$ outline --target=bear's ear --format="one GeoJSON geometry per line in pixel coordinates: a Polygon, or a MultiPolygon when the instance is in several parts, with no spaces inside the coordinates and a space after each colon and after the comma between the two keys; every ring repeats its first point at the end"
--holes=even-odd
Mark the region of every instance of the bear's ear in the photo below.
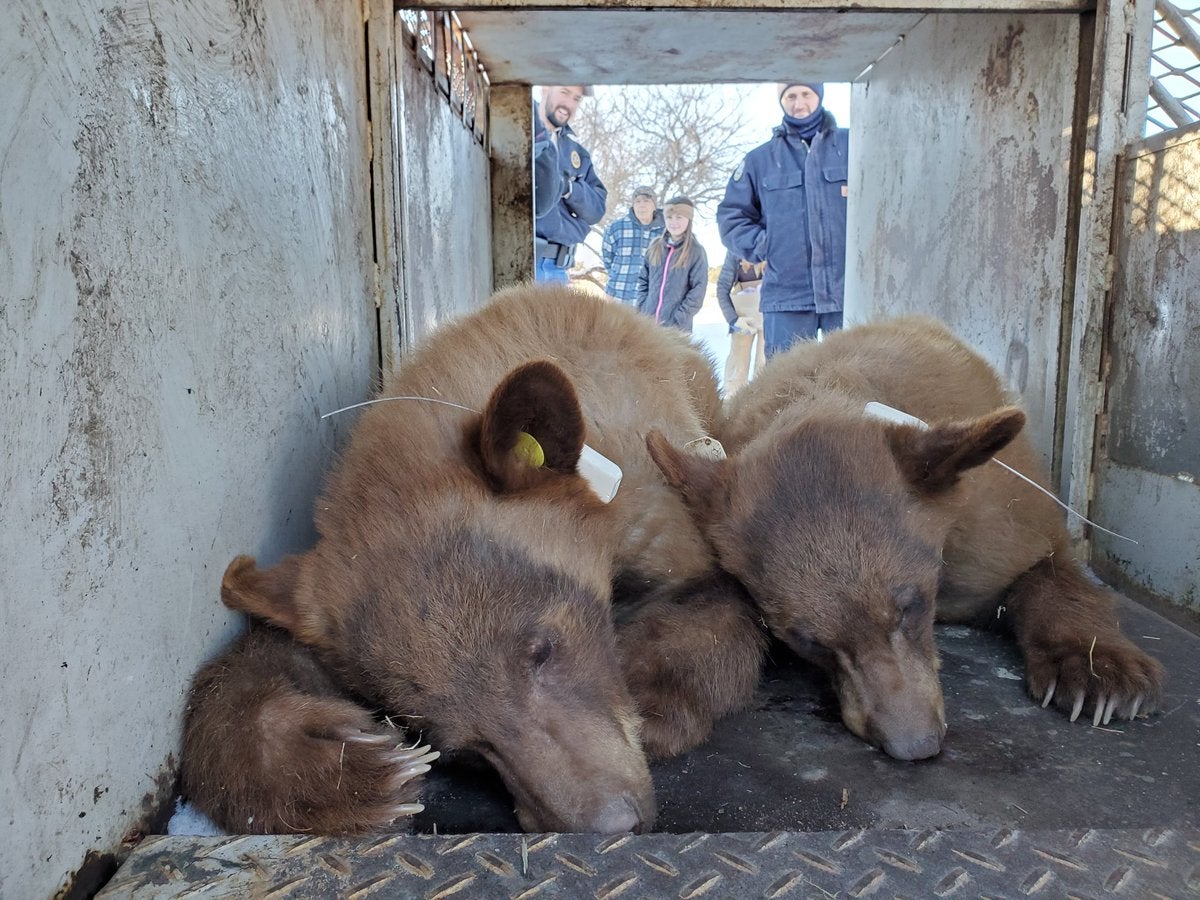
{"type": "Polygon", "coordinates": [[[919,492],[932,495],[947,490],[955,485],[962,471],[984,464],[1014,439],[1025,424],[1025,414],[1016,407],[1006,407],[978,418],[961,422],[942,423],[925,428],[911,425],[897,424],[887,426],[887,440],[902,477],[919,492]]]}
{"type": "Polygon", "coordinates": [[[255,558],[240,555],[229,564],[222,579],[221,599],[228,608],[249,614],[286,630],[303,643],[318,646],[323,643],[320,631],[310,617],[304,615],[297,594],[303,557],[293,556],[286,558],[276,566],[265,570],[257,568],[255,558]]]}
{"type": "Polygon", "coordinates": [[[672,445],[663,434],[656,429],[651,429],[646,438],[646,444],[650,455],[670,485],[677,489],[698,519],[702,521],[713,521],[724,507],[728,491],[729,464],[727,460],[717,460],[682,451],[672,445]]]}
{"type": "Polygon", "coordinates": [[[501,490],[512,491],[530,487],[546,477],[546,470],[562,474],[574,473],[586,438],[583,415],[574,387],[566,374],[557,366],[547,361],[538,361],[525,364],[510,372],[493,392],[484,410],[479,433],[479,452],[486,474],[501,490]]]}

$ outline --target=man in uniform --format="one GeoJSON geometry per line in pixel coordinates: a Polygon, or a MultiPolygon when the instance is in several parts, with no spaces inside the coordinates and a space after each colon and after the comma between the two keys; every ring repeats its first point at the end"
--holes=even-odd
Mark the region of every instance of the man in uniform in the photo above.
{"type": "Polygon", "coordinates": [[[604,215],[607,191],[594,170],[588,152],[575,139],[568,123],[574,115],[583,97],[593,94],[589,85],[545,86],[541,88],[541,102],[534,105],[535,276],[537,281],[568,283],[567,271],[573,261],[575,246],[604,215]],[[547,187],[546,180],[552,181],[553,189],[547,187]]]}

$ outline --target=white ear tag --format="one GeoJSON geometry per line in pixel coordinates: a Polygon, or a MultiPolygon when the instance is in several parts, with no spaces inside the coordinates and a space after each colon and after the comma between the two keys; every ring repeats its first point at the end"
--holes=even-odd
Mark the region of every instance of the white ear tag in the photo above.
{"type": "Polygon", "coordinates": [[[585,444],[582,449],[576,469],[603,502],[608,503],[614,498],[619,488],[623,474],[622,469],[615,463],[585,444]]]}
{"type": "MultiPolygon", "coordinates": [[[[1043,494],[1067,512],[1103,532],[1135,544],[1139,542],[1101,526],[1062,502],[1051,492],[1020,472],[993,456],[990,461],[995,463],[1043,494]]],[[[882,403],[871,401],[864,406],[864,415],[898,424],[903,424],[928,429],[929,425],[921,419],[882,403]]]]}
{"type": "Polygon", "coordinates": [[[725,460],[727,456],[722,444],[716,439],[710,436],[707,436],[684,443],[683,449],[697,456],[714,460],[725,460]]]}
{"type": "Polygon", "coordinates": [[[913,426],[924,429],[929,427],[927,423],[916,417],[888,405],[874,401],[869,401],[864,408],[864,415],[894,423],[913,426]]]}

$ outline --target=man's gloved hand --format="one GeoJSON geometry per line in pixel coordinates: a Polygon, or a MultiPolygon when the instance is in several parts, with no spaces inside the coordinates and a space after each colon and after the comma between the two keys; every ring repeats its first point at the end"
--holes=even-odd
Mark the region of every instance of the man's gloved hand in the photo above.
{"type": "Polygon", "coordinates": [[[745,317],[740,316],[730,325],[733,332],[747,335],[754,334],[754,330],[750,325],[749,320],[745,317]]]}

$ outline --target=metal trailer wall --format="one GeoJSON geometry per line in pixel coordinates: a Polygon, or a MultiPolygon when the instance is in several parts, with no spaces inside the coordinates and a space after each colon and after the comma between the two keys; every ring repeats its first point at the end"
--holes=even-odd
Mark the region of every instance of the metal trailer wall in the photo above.
{"type": "Polygon", "coordinates": [[[854,134],[851,165],[852,201],[847,282],[847,311],[851,318],[919,311],[941,318],[983,352],[1018,393],[1030,416],[1029,429],[1049,464],[1053,450],[1069,196],[1068,167],[1079,58],[1079,17],[1075,15],[928,14],[853,88],[854,134]]]}
{"type": "Polygon", "coordinates": [[[1200,425],[1200,283],[1200,125],[1141,142],[1127,153],[1120,190],[1124,201],[1117,220],[1117,262],[1109,317],[1108,342],[1110,363],[1105,425],[1097,455],[1095,517],[1137,544],[1100,533],[1094,535],[1093,564],[1105,578],[1136,595],[1148,593],[1200,610],[1200,442],[1196,435],[1200,425]]]}
{"type": "MultiPolygon", "coordinates": [[[[523,208],[492,208],[488,157],[396,30],[390,3],[316,2],[76,3],[70,14],[19,0],[0,32],[0,408],[4,425],[0,684],[0,804],[8,828],[0,857],[0,896],[52,893],[92,848],[114,848],[143,815],[130,798],[161,799],[170,786],[187,681],[237,628],[216,598],[220,573],[233,554],[252,551],[268,563],[311,542],[311,498],[354,414],[321,421],[318,414],[366,397],[381,347],[388,360],[448,316],[475,305],[492,288],[492,222],[529,222],[523,208]],[[385,307],[385,334],[376,325],[376,296],[385,307]],[[371,144],[376,162],[372,217],[371,144]]],[[[1081,16],[1076,13],[925,15],[856,87],[849,295],[852,315],[931,311],[979,345],[1021,393],[1046,458],[1073,422],[1062,402],[1066,334],[1073,380],[1092,378],[1076,359],[1094,352],[1094,265],[1073,277],[1072,218],[1071,158],[1081,79],[1081,16]],[[1082,285],[1073,329],[1064,286],[1082,285]]],[[[1189,529],[1164,548],[1194,552],[1195,486],[1170,468],[1196,459],[1186,440],[1162,442],[1172,424],[1185,434],[1197,374],[1186,352],[1197,316],[1172,259],[1195,257],[1195,223],[1137,231],[1129,251],[1155,273],[1150,287],[1130,281],[1129,298],[1177,294],[1185,300],[1153,308],[1170,326],[1139,318],[1142,300],[1130,299],[1112,394],[1126,411],[1097,492],[1099,506],[1149,518],[1187,508],[1189,529]],[[1152,345],[1179,387],[1176,407],[1155,406],[1154,366],[1137,373],[1135,354],[1152,345]],[[1150,443],[1134,409],[1150,405],[1150,443]]],[[[505,85],[500,197],[522,194],[527,90],[505,85]]],[[[499,233],[495,269],[507,279],[528,270],[522,236],[499,233]]],[[[1154,580],[1153,567],[1113,555],[1119,570],[1154,580]]],[[[1146,221],[1170,218],[1150,200],[1146,221]]]]}
{"type": "Polygon", "coordinates": [[[0,811],[0,897],[48,897],[80,866],[90,848],[115,849],[151,803],[171,789],[187,683],[201,662],[217,650],[239,624],[219,606],[218,587],[223,568],[236,553],[251,552],[269,561],[311,542],[311,505],[321,472],[351,421],[318,415],[366,396],[377,355],[362,11],[356,3],[221,0],[51,3],[22,0],[7,6],[0,34],[0,418],[3,426],[0,478],[3,627],[0,631],[0,811]]]}
{"type": "Polygon", "coordinates": [[[401,305],[405,319],[404,347],[409,347],[445,320],[479,306],[492,292],[493,265],[491,247],[492,208],[489,158],[486,149],[474,137],[437,82],[407,44],[397,22],[396,59],[398,90],[397,132],[399,193],[403,207],[399,257],[401,265],[401,305]]]}

